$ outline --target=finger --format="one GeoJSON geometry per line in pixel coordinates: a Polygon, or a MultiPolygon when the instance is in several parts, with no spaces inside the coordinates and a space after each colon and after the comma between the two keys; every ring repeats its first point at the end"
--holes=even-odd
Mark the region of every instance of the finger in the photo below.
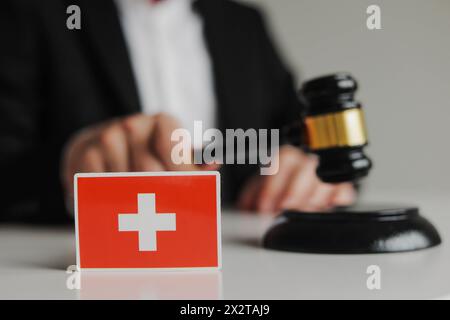
{"type": "MultiPolygon", "coordinates": [[[[91,153],[96,153],[89,149],[92,145],[93,138],[97,135],[99,125],[92,127],[84,128],[75,133],[66,144],[63,153],[61,168],[61,173],[62,181],[66,191],[70,194],[73,188],[73,184],[74,174],[78,172],[90,172],[90,167],[85,163],[96,163],[101,161],[96,159],[98,158],[102,159],[100,155],[91,155],[91,153]],[[86,155],[86,150],[89,153],[86,155]],[[88,160],[92,158],[92,161],[88,160]]],[[[103,166],[95,166],[94,169],[100,170],[103,166]]]]}
{"type": "Polygon", "coordinates": [[[139,172],[139,171],[143,172],[148,171],[163,171],[168,170],[161,161],[148,150],[143,150],[138,147],[134,148],[134,152],[130,152],[130,158],[132,158],[131,165],[131,170],[139,172]]]}
{"type": "Polygon", "coordinates": [[[122,121],[121,125],[125,133],[128,146],[129,168],[130,166],[131,171],[162,171],[165,169],[163,164],[150,152],[150,141],[155,125],[155,117],[139,114],[127,118],[122,121]]]}
{"type": "Polygon", "coordinates": [[[296,174],[292,175],[292,178],[288,181],[287,186],[284,191],[282,197],[278,206],[283,209],[292,209],[301,210],[306,209],[310,198],[314,192],[319,183],[319,181],[316,175],[315,170],[317,165],[316,161],[309,159],[301,168],[296,174]]]}
{"type": "Polygon", "coordinates": [[[263,182],[257,197],[256,204],[257,210],[260,212],[273,212],[278,210],[277,204],[280,200],[282,198],[286,183],[290,178],[300,167],[298,154],[286,149],[284,151],[280,150],[279,160],[279,169],[276,175],[263,176],[263,182]]]}
{"type": "Polygon", "coordinates": [[[249,180],[241,192],[240,197],[239,195],[238,205],[237,205],[240,210],[244,210],[251,211],[255,210],[255,207],[257,195],[259,190],[261,181],[260,182],[261,178],[260,176],[253,176],[253,177],[249,179],[249,180]]]}
{"type": "Polygon", "coordinates": [[[209,164],[205,163],[197,166],[198,169],[204,171],[217,171],[221,168],[222,164],[214,163],[209,164]]]}
{"type": "Polygon", "coordinates": [[[134,164],[132,171],[141,172],[149,172],[162,171],[166,171],[166,169],[164,165],[155,157],[149,154],[142,154],[142,156],[137,159],[134,164]]]}
{"type": "Polygon", "coordinates": [[[352,184],[348,183],[344,183],[339,185],[337,189],[335,194],[331,200],[331,204],[334,206],[346,206],[350,205],[354,203],[356,199],[356,192],[352,184]]]}
{"type": "MultiPolygon", "coordinates": [[[[174,131],[181,128],[181,126],[177,119],[169,115],[161,113],[155,117],[155,127],[151,138],[150,147],[159,161],[169,170],[178,171],[195,171],[200,170],[201,167],[194,164],[192,160],[188,163],[175,163],[172,159],[172,149],[178,142],[172,140],[171,138],[174,131]]],[[[188,150],[192,150],[192,146],[188,146],[188,150]]]]}
{"type": "Polygon", "coordinates": [[[101,152],[99,148],[92,144],[87,146],[83,152],[80,158],[78,166],[78,171],[74,173],[79,173],[87,172],[85,173],[94,172],[104,172],[106,168],[105,165],[104,159],[101,152]]]}
{"type": "Polygon", "coordinates": [[[128,144],[126,135],[121,126],[120,123],[117,122],[101,131],[99,135],[97,143],[102,154],[104,160],[105,166],[105,171],[111,171],[116,172],[120,171],[124,172],[130,170],[129,159],[129,155],[128,144]]]}
{"type": "Polygon", "coordinates": [[[79,156],[76,158],[72,158],[70,163],[66,169],[64,183],[65,181],[65,190],[70,197],[73,193],[73,183],[74,175],[77,173],[101,172],[104,171],[103,158],[102,160],[101,152],[94,145],[90,144],[91,145],[86,145],[83,149],[79,148],[79,156]]]}
{"type": "Polygon", "coordinates": [[[319,182],[317,186],[306,204],[308,211],[328,209],[332,205],[332,200],[338,187],[330,184],[319,182]]]}

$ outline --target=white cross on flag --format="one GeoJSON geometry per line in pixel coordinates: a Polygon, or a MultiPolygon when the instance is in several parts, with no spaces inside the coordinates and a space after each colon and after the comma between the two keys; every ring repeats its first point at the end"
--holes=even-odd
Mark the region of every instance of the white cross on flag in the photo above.
{"type": "Polygon", "coordinates": [[[138,194],[138,214],[119,214],[119,231],[137,231],[139,234],[138,239],[140,251],[157,251],[156,238],[156,231],[176,231],[176,214],[174,213],[157,214],[155,206],[155,194],[138,194]]]}

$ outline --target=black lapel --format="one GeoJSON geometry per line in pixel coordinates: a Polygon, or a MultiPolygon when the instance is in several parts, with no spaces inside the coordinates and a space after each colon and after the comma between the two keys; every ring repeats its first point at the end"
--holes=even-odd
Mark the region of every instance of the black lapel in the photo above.
{"type": "Polygon", "coordinates": [[[91,53],[96,59],[93,63],[98,63],[105,75],[104,79],[111,87],[116,99],[118,99],[121,110],[119,112],[126,114],[137,112],[141,109],[135,81],[129,57],[116,6],[112,0],[81,0],[82,24],[83,33],[87,35],[89,44],[91,48],[91,53]]]}

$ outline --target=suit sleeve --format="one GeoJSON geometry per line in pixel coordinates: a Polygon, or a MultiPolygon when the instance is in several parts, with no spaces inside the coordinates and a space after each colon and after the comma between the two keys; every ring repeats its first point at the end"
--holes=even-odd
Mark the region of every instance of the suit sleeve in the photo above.
{"type": "MultiPolygon", "coordinates": [[[[258,66],[263,72],[258,73],[263,80],[263,88],[261,95],[266,102],[269,101],[265,106],[263,112],[268,114],[266,122],[262,124],[263,128],[280,129],[280,144],[287,143],[285,135],[285,130],[303,117],[304,106],[299,100],[292,75],[284,63],[268,30],[264,21],[264,17],[259,10],[252,8],[248,12],[248,19],[251,23],[251,27],[254,33],[256,41],[251,43],[255,44],[258,57],[254,58],[261,62],[258,66]]],[[[239,195],[240,190],[252,175],[259,174],[259,166],[247,166],[244,168],[236,167],[233,174],[234,180],[231,184],[239,186],[233,190],[231,199],[236,199],[239,195]]]]}
{"type": "Polygon", "coordinates": [[[268,74],[267,77],[270,81],[270,85],[273,98],[271,107],[272,119],[271,127],[281,129],[287,125],[291,125],[294,121],[299,120],[305,110],[303,103],[299,100],[293,77],[287,66],[285,64],[274,42],[266,25],[264,15],[258,12],[256,15],[256,19],[259,32],[259,41],[260,51],[263,56],[263,60],[268,74]]]}
{"type": "Polygon", "coordinates": [[[39,118],[41,111],[40,104],[41,98],[39,64],[40,57],[38,48],[39,38],[31,1],[13,0],[15,1],[4,0],[0,5],[0,41],[1,45],[0,56],[0,173],[2,189],[0,199],[0,220],[16,218],[27,215],[37,210],[38,201],[37,174],[39,166],[39,118]]]}

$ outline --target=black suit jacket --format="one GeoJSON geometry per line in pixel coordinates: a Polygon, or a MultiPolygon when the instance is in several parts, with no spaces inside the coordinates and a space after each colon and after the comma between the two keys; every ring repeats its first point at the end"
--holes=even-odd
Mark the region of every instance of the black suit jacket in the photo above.
{"type": "MultiPolygon", "coordinates": [[[[66,141],[77,129],[111,118],[139,112],[141,107],[116,8],[112,0],[2,0],[0,4],[0,155],[1,185],[0,220],[62,221],[66,219],[59,176],[61,154],[66,141]],[[75,3],[81,7],[81,30],[67,30],[66,25],[66,7],[75,3]]],[[[301,112],[290,75],[280,59],[265,28],[261,14],[253,8],[227,0],[198,0],[193,5],[203,21],[205,38],[212,62],[218,108],[217,112],[220,128],[279,128],[295,119],[301,112]]],[[[227,166],[223,169],[225,202],[234,199],[242,183],[253,172],[249,166],[227,166]]]]}

